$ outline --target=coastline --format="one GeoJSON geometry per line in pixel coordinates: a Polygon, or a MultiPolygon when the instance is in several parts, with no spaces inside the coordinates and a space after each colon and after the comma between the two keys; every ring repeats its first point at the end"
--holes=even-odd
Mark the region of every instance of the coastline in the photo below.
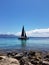
{"type": "Polygon", "coordinates": [[[17,50],[15,49],[15,50],[10,50],[10,51],[8,51],[6,50],[6,51],[0,50],[0,65],[49,65],[49,52],[43,52],[38,50],[20,50],[20,49],[18,49],[17,50]],[[9,62],[10,59],[10,62],[9,62]],[[7,60],[5,61],[5,60],[7,60]],[[6,62],[7,61],[7,62],[6,62]]]}

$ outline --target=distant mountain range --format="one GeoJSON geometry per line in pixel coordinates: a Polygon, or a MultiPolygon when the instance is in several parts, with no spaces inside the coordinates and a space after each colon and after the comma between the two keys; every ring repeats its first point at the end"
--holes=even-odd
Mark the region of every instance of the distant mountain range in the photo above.
{"type": "Polygon", "coordinates": [[[11,37],[18,37],[16,35],[12,34],[0,34],[0,38],[4,38],[11,37]]]}
{"type": "MultiPolygon", "coordinates": [[[[13,34],[0,34],[0,38],[8,38],[8,37],[10,38],[15,37],[17,38],[20,37],[13,34]]],[[[49,38],[49,37],[28,37],[31,38],[49,38]]]]}

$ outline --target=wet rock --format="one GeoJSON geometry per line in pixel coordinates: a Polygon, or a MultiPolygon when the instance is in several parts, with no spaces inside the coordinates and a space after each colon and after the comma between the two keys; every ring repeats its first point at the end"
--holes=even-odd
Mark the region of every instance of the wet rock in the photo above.
{"type": "Polygon", "coordinates": [[[34,58],[33,60],[32,58],[31,63],[36,65],[39,64],[39,61],[36,61],[34,58]]]}
{"type": "Polygon", "coordinates": [[[14,58],[18,59],[19,60],[25,55],[23,53],[19,53],[15,55],[14,58]]]}
{"type": "Polygon", "coordinates": [[[49,55],[47,55],[43,58],[47,59],[45,58],[49,59],[49,55]]]}
{"type": "Polygon", "coordinates": [[[25,51],[23,52],[24,56],[27,56],[27,51],[25,51]]]}
{"type": "Polygon", "coordinates": [[[37,65],[42,65],[42,57],[41,53],[37,52],[36,52],[35,56],[32,56],[32,58],[30,60],[31,63],[37,65]]]}
{"type": "Polygon", "coordinates": [[[28,55],[35,56],[36,52],[32,51],[30,51],[28,55]]]}
{"type": "Polygon", "coordinates": [[[46,56],[45,54],[44,61],[49,61],[49,54],[47,54],[46,56]]]}
{"type": "Polygon", "coordinates": [[[7,55],[9,58],[11,56],[12,57],[16,55],[18,53],[12,52],[8,52],[7,55]]]}
{"type": "Polygon", "coordinates": [[[8,57],[13,56],[11,52],[8,52],[7,55],[8,57]]]}
{"type": "Polygon", "coordinates": [[[40,60],[38,65],[42,65],[42,60],[41,62],[40,60]]]}
{"type": "Polygon", "coordinates": [[[7,55],[3,56],[5,55],[1,56],[0,57],[0,65],[49,65],[49,54],[48,53],[44,53],[37,51],[33,52],[35,51],[27,51],[29,52],[25,51],[22,51],[18,53],[14,52],[8,52],[7,55]]]}
{"type": "Polygon", "coordinates": [[[30,51],[28,54],[28,58],[31,59],[35,58],[35,56],[36,52],[30,51]]]}
{"type": "Polygon", "coordinates": [[[41,61],[42,59],[42,55],[38,52],[37,51],[33,57],[33,55],[29,55],[28,57],[30,60],[34,59],[36,61],[41,61]]]}
{"type": "Polygon", "coordinates": [[[29,61],[28,57],[22,57],[20,61],[20,65],[30,65],[31,63],[29,61]]]}

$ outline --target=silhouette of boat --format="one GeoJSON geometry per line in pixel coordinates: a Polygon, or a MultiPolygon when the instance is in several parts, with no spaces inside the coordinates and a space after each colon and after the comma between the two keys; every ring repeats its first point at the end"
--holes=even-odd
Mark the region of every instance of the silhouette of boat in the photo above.
{"type": "Polygon", "coordinates": [[[20,37],[17,39],[26,40],[30,38],[26,36],[26,33],[24,29],[24,25],[22,29],[21,37],[20,37]]]}

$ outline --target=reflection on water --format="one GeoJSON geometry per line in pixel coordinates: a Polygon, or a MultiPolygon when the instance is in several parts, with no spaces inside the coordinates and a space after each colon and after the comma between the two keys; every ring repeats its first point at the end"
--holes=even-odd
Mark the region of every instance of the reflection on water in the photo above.
{"type": "Polygon", "coordinates": [[[26,49],[26,41],[28,40],[21,40],[21,49],[24,50],[26,49]]]}

